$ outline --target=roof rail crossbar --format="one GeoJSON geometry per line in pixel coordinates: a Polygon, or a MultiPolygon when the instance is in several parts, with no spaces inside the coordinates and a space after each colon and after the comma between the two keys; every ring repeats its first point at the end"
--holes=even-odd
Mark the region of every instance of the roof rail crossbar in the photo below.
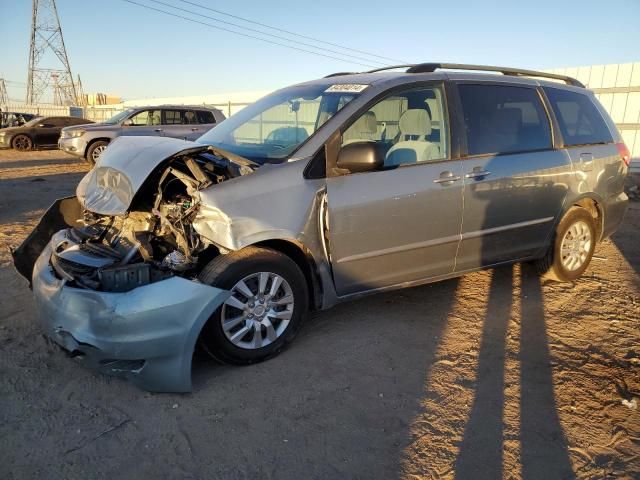
{"type": "Polygon", "coordinates": [[[355,74],[355,72],[337,72],[325,76],[324,78],[329,78],[338,76],[351,75],[355,74]]]}
{"type": "Polygon", "coordinates": [[[567,76],[537,71],[504,67],[446,63],[423,63],[409,66],[406,73],[428,73],[433,72],[437,69],[448,69],[463,70],[497,72],[510,76],[524,76],[555,79],[563,81],[569,85],[585,88],[583,84],[575,78],[567,76]]]}

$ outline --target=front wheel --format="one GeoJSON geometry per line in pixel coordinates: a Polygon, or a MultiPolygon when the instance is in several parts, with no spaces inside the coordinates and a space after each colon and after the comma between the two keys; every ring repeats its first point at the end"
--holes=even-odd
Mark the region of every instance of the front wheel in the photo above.
{"type": "Polygon", "coordinates": [[[99,158],[106,149],[109,143],[105,141],[96,141],[90,145],[87,151],[86,159],[90,165],[95,165],[99,158]]]}
{"type": "Polygon", "coordinates": [[[537,269],[544,277],[554,280],[565,282],[573,282],[582,275],[588,266],[593,255],[596,241],[596,229],[593,217],[586,209],[579,207],[573,207],[565,215],[557,226],[553,244],[545,256],[536,262],[537,269]]]}
{"type": "Polygon", "coordinates": [[[308,292],[305,277],[295,262],[280,252],[266,248],[248,247],[243,250],[216,257],[204,268],[199,277],[202,282],[231,292],[231,296],[212,316],[204,327],[200,337],[200,342],[206,352],[220,361],[236,364],[250,364],[264,360],[277,354],[294,338],[308,309],[308,292]]]}
{"type": "Polygon", "coordinates": [[[12,141],[12,148],[19,151],[30,151],[33,147],[33,142],[29,136],[20,134],[15,136],[12,141]]]}

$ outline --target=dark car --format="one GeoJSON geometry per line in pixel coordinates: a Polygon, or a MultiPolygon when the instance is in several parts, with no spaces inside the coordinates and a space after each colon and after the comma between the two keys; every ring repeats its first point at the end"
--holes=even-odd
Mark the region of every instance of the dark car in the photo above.
{"type": "Polygon", "coordinates": [[[23,125],[27,122],[37,117],[37,115],[28,113],[14,112],[0,112],[0,128],[18,127],[23,125]]]}
{"type": "Polygon", "coordinates": [[[32,120],[19,127],[15,127],[0,129],[0,148],[13,148],[20,151],[27,151],[39,147],[46,147],[57,146],[61,131],[65,127],[93,123],[92,121],[83,118],[56,116],[54,117],[39,117],[32,120]]]}

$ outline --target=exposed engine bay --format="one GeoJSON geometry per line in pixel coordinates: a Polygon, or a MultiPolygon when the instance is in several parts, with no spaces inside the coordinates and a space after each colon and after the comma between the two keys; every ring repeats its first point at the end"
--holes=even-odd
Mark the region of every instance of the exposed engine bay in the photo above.
{"type": "MultiPolygon", "coordinates": [[[[64,279],[71,286],[109,292],[122,292],[176,275],[191,279],[196,276],[202,264],[219,253],[214,245],[196,233],[191,224],[200,205],[198,192],[205,188],[251,172],[256,168],[235,163],[206,150],[175,155],[154,170],[134,196],[129,209],[124,215],[103,215],[84,209],[77,225],[67,229],[63,239],[52,246],[51,265],[60,279],[64,279]]],[[[96,181],[108,183],[114,179],[106,177],[96,181]]]]}

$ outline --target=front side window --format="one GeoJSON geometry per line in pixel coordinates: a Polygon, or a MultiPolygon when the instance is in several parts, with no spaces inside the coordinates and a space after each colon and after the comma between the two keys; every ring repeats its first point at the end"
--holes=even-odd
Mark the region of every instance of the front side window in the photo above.
{"type": "Polygon", "coordinates": [[[444,97],[440,87],[428,87],[409,90],[392,94],[371,107],[361,115],[342,133],[342,146],[357,142],[376,142],[384,155],[384,168],[391,168],[406,164],[441,160],[448,157],[448,129],[444,105],[444,97]]]}
{"type": "Polygon", "coordinates": [[[462,107],[464,124],[467,141],[467,154],[471,156],[476,155],[521,152],[552,148],[552,140],[550,124],[537,90],[531,88],[495,85],[461,84],[458,86],[462,107]]]}
{"type": "Polygon", "coordinates": [[[131,117],[132,126],[140,126],[161,125],[161,110],[145,110],[140,112],[139,112],[131,117]]]}
{"type": "Polygon", "coordinates": [[[545,87],[544,89],[555,115],[566,146],[609,143],[613,141],[612,135],[598,110],[589,97],[583,94],[555,88],[545,87]]]}
{"type": "Polygon", "coordinates": [[[201,143],[213,145],[262,164],[269,162],[277,163],[287,158],[328,120],[365,89],[366,85],[313,84],[292,87],[274,93],[241,110],[196,140],[201,143]]]}

